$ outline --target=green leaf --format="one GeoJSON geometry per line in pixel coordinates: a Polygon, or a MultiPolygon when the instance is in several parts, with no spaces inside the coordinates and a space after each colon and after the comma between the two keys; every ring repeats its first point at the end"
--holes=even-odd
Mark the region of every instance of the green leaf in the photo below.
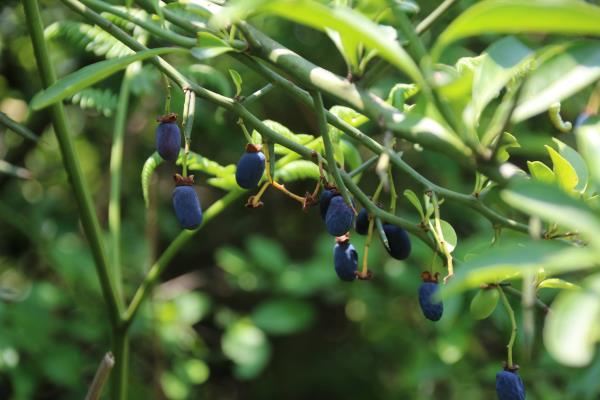
{"type": "Polygon", "coordinates": [[[563,364],[574,367],[582,367],[588,365],[593,359],[599,338],[598,333],[600,329],[600,273],[585,279],[582,290],[565,291],[560,293],[552,305],[551,310],[546,319],[544,330],[544,343],[550,354],[558,361],[563,364]]]}
{"type": "Polygon", "coordinates": [[[222,189],[226,191],[230,191],[239,187],[236,182],[235,175],[224,177],[214,177],[207,179],[207,183],[212,186],[222,189]]]}
{"type": "Polygon", "coordinates": [[[358,149],[349,141],[342,138],[339,143],[340,148],[341,147],[345,164],[347,170],[352,170],[358,167],[362,164],[362,158],[358,149]]]}
{"type": "Polygon", "coordinates": [[[501,193],[501,197],[510,205],[524,212],[549,222],[558,224],[579,233],[587,238],[595,247],[600,248],[600,222],[594,211],[583,201],[574,198],[570,196],[556,186],[533,181],[524,180],[511,185],[501,193]]]}
{"type": "MultiPolygon", "coordinates": [[[[455,248],[457,244],[457,236],[455,231],[453,227],[448,222],[444,220],[440,220],[440,224],[443,238],[445,246],[449,253],[452,253],[455,248]]],[[[431,220],[431,224],[435,227],[435,220],[431,220]]]]}
{"type": "Polygon", "coordinates": [[[578,285],[571,283],[559,278],[550,278],[544,280],[539,283],[537,288],[540,289],[544,288],[563,289],[571,290],[580,288],[578,285]]]}
{"type": "Polygon", "coordinates": [[[110,58],[120,57],[134,53],[132,50],[99,27],[83,23],[65,20],[56,22],[50,25],[45,29],[44,34],[46,39],[51,40],[62,39],[71,46],[80,48],[84,51],[92,52],[94,55],[110,58]]]}
{"type": "Polygon", "coordinates": [[[308,0],[298,1],[274,0],[264,0],[262,1],[238,1],[234,6],[228,7],[222,12],[214,16],[211,22],[222,27],[234,22],[236,18],[242,18],[250,12],[264,12],[273,13],[277,15],[322,31],[329,29],[336,31],[343,37],[364,43],[366,47],[376,50],[380,56],[405,73],[418,83],[423,83],[424,80],[417,66],[396,40],[390,40],[383,29],[365,16],[351,9],[339,6],[330,8],[315,1],[308,0]]]}
{"type": "Polygon", "coordinates": [[[572,35],[600,35],[600,25],[598,21],[600,17],[600,8],[577,0],[490,0],[478,2],[468,9],[452,22],[438,38],[432,52],[434,59],[438,59],[444,49],[451,43],[459,39],[489,33],[513,33],[517,34],[534,33],[552,33],[572,35]]]}
{"type": "Polygon", "coordinates": [[[530,75],[526,81],[519,102],[512,116],[512,122],[519,122],[549,109],[551,105],[569,97],[588,86],[600,78],[600,42],[580,41],[563,48],[536,68],[530,75]]]}
{"type": "Polygon", "coordinates": [[[396,108],[402,111],[404,107],[406,100],[418,93],[419,89],[417,85],[413,84],[396,83],[391,89],[388,95],[386,102],[396,108]]]}
{"type": "Polygon", "coordinates": [[[445,245],[447,250],[451,253],[455,248],[457,244],[458,239],[455,231],[451,224],[444,220],[440,220],[440,223],[445,245]]]}
{"type": "Polygon", "coordinates": [[[118,100],[117,95],[113,93],[110,89],[104,89],[106,90],[91,88],[87,88],[75,94],[71,99],[72,103],[78,105],[83,109],[93,109],[107,117],[111,117],[117,106],[118,100]]]}
{"type": "Polygon", "coordinates": [[[486,318],[490,316],[495,309],[497,305],[500,295],[498,289],[495,287],[490,288],[480,289],[472,300],[470,304],[470,312],[472,317],[477,320],[481,320],[486,318]]]}
{"type": "Polygon", "coordinates": [[[272,299],[259,304],[252,312],[251,317],[254,323],[260,328],[269,334],[274,335],[287,335],[302,331],[309,327],[313,322],[316,314],[314,309],[310,303],[301,300],[283,299],[272,299]]]}
{"type": "Polygon", "coordinates": [[[529,62],[533,53],[530,49],[515,38],[511,36],[502,39],[494,43],[484,51],[484,56],[481,61],[475,68],[472,90],[471,108],[469,117],[471,126],[475,126],[481,114],[491,100],[497,97],[501,90],[515,75],[519,74],[525,64],[529,62]]]}
{"type": "Polygon", "coordinates": [[[242,319],[229,326],[221,340],[221,347],[225,355],[234,362],[239,369],[236,369],[236,374],[243,379],[249,379],[258,375],[267,364],[270,357],[271,351],[270,345],[263,331],[257,327],[249,319],[242,319]]]}
{"type": "Polygon", "coordinates": [[[556,151],[552,148],[548,146],[545,146],[552,160],[553,164],[553,171],[559,185],[563,188],[568,192],[572,190],[577,186],[578,182],[578,177],[576,172],[569,162],[556,151]]]}
{"type": "Polygon", "coordinates": [[[176,48],[157,48],[155,49],[145,50],[132,55],[98,62],[84,67],[72,73],[61,79],[46,89],[36,94],[31,101],[30,105],[33,110],[39,110],[71,96],[85,88],[90,86],[123,69],[133,62],[140,61],[153,57],[170,53],[179,52],[187,52],[187,50],[176,48]]]}
{"type": "Polygon", "coordinates": [[[242,83],[243,81],[241,76],[237,71],[233,69],[228,69],[229,73],[231,77],[235,87],[236,88],[235,97],[239,97],[242,91],[242,83]]]}
{"type": "Polygon", "coordinates": [[[557,145],[559,153],[563,158],[567,160],[574,169],[577,175],[578,179],[578,183],[575,187],[575,190],[582,192],[584,191],[587,185],[589,174],[585,161],[579,153],[569,146],[557,139],[553,137],[553,142],[557,145]]]}
{"type": "Polygon", "coordinates": [[[348,70],[354,73],[358,72],[359,60],[359,50],[360,42],[356,41],[356,37],[341,36],[337,31],[330,29],[325,28],[325,30],[330,39],[334,42],[335,45],[347,64],[348,70]]]}
{"type": "Polygon", "coordinates": [[[448,284],[442,288],[442,296],[450,296],[463,291],[476,288],[484,284],[501,282],[505,280],[520,278],[525,274],[536,273],[543,269],[548,275],[590,268],[597,264],[596,252],[587,248],[577,248],[564,243],[553,241],[535,241],[529,240],[521,242],[506,242],[477,257],[472,258],[462,264],[448,284]]]}
{"type": "Polygon", "coordinates": [[[403,193],[404,195],[420,214],[422,220],[425,220],[425,216],[423,208],[419,200],[417,195],[411,190],[410,189],[406,189],[403,193]]]}
{"type": "Polygon", "coordinates": [[[600,188],[600,157],[597,156],[600,154],[600,120],[595,119],[592,121],[588,121],[575,129],[577,140],[578,148],[586,162],[589,169],[589,173],[594,182],[596,189],[600,188]]]}
{"type": "MultiPolygon", "coordinates": [[[[191,151],[188,156],[188,169],[191,171],[200,171],[206,174],[218,177],[227,177],[235,174],[236,165],[231,164],[224,166],[199,154],[191,151]]],[[[176,164],[181,165],[183,160],[183,154],[181,152],[176,164]]]]}
{"type": "Polygon", "coordinates": [[[304,179],[311,179],[315,180],[319,179],[320,175],[318,166],[307,160],[294,160],[276,169],[276,180],[281,180],[285,182],[291,182],[304,179]]]}
{"type": "Polygon", "coordinates": [[[142,169],[141,174],[141,182],[144,201],[147,208],[149,205],[149,188],[153,172],[163,161],[162,157],[157,153],[159,152],[154,152],[145,162],[142,169]]]}
{"type": "Polygon", "coordinates": [[[330,112],[339,118],[351,125],[357,127],[363,124],[368,121],[367,117],[353,109],[348,107],[336,105],[336,106],[331,107],[330,112]]]}
{"type": "Polygon", "coordinates": [[[227,52],[234,51],[236,50],[230,46],[229,43],[213,34],[208,32],[198,32],[197,37],[198,41],[197,46],[191,49],[192,55],[198,59],[203,61],[207,59],[212,58],[227,52]]]}
{"type": "Polygon", "coordinates": [[[527,161],[528,168],[530,173],[535,180],[546,183],[554,183],[556,180],[554,173],[550,168],[543,163],[539,161],[527,161]]]}
{"type": "Polygon", "coordinates": [[[516,138],[511,134],[507,132],[504,132],[501,138],[501,144],[499,145],[496,157],[497,160],[502,163],[507,161],[510,157],[509,149],[513,148],[519,148],[521,147],[516,138]]]}

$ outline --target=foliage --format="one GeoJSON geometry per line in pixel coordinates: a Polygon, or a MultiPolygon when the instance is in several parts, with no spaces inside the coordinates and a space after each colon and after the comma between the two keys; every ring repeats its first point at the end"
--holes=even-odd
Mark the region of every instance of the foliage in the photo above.
{"type": "Polygon", "coordinates": [[[53,3],[25,0],[0,6],[0,126],[7,127],[0,155],[0,392],[3,398],[83,398],[101,357],[110,349],[116,356],[108,398],[444,398],[477,399],[494,397],[493,378],[503,362],[518,364],[531,399],[594,399],[600,395],[598,343],[599,338],[600,164],[600,121],[595,115],[600,104],[599,6],[576,0],[401,1],[198,1],[162,2],[139,0],[117,5],[99,0],[63,0],[53,3]],[[339,282],[333,269],[331,237],[326,238],[318,210],[308,206],[324,181],[335,184],[349,205],[366,207],[372,219],[367,237],[351,234],[364,269],[373,272],[373,281],[339,282]],[[180,231],[171,209],[172,173],[194,174],[204,213],[202,229],[180,231]],[[179,114],[186,142],[175,165],[162,160],[154,148],[155,117],[169,111],[179,114]],[[247,143],[261,144],[268,166],[256,192],[246,194],[235,182],[235,164],[247,143]],[[417,295],[420,271],[440,272],[445,316],[437,323],[426,322],[420,314],[417,295]],[[414,250],[407,261],[387,258],[384,221],[409,231],[414,250]],[[40,5],[44,21],[55,21],[42,30],[34,12],[40,5]]]}

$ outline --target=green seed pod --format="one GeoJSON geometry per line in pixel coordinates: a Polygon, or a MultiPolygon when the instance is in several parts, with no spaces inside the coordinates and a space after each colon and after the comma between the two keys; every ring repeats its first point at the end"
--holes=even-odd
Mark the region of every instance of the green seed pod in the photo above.
{"type": "Polygon", "coordinates": [[[495,288],[488,288],[484,289],[480,289],[476,295],[472,300],[470,306],[470,312],[472,317],[477,320],[481,320],[486,318],[490,316],[495,309],[497,305],[499,297],[499,291],[495,288]]]}

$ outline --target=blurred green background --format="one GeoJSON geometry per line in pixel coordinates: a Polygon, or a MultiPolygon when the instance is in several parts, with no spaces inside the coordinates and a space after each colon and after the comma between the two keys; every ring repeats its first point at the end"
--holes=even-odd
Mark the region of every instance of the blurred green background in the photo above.
{"type": "MultiPolygon", "coordinates": [[[[372,247],[369,264],[375,275],[373,282],[339,282],[332,267],[332,238],[326,234],[316,208],[304,214],[295,202],[275,192],[267,192],[262,210],[244,209],[245,195],[204,228],[172,263],[132,328],[130,399],[495,399],[494,379],[503,359],[511,325],[500,307],[488,321],[476,322],[467,313],[472,292],[446,301],[444,318],[437,325],[422,318],[417,299],[420,271],[432,268],[432,252],[415,239],[413,255],[404,263],[389,258],[377,240],[372,247]]],[[[19,1],[4,0],[0,6],[0,110],[42,136],[37,146],[4,129],[0,129],[0,158],[29,170],[34,177],[26,181],[0,174],[0,399],[82,399],[100,360],[109,347],[109,330],[92,261],[78,222],[78,214],[46,112],[30,113],[26,105],[41,86],[19,1]]],[[[148,66],[134,83],[125,144],[123,208],[123,246],[126,292],[131,294],[154,259],[180,231],[171,208],[173,165],[161,165],[152,181],[150,210],[144,208],[139,176],[144,160],[153,152],[155,119],[163,108],[164,90],[158,73],[148,66]]],[[[106,226],[109,179],[108,170],[115,101],[122,74],[117,74],[94,88],[104,92],[103,109],[66,107],[101,222],[106,226]]],[[[518,347],[516,355],[530,399],[600,399],[600,358],[585,370],[558,366],[543,349],[539,333],[530,355],[518,347]]],[[[233,116],[199,99],[193,135],[193,150],[224,165],[236,163],[246,142],[233,116]]],[[[342,76],[346,74],[344,62],[329,39],[321,33],[274,18],[258,17],[252,21],[267,33],[306,58],[342,76]]],[[[243,77],[246,96],[265,84],[259,77],[225,55],[201,67],[188,57],[171,60],[212,90],[231,95],[233,90],[226,69],[235,68],[243,77]]],[[[475,177],[441,154],[415,150],[407,143],[400,144],[409,163],[437,183],[465,193],[470,191],[475,177]]],[[[277,120],[297,133],[317,133],[313,112],[276,89],[251,108],[260,118],[277,120]]],[[[442,213],[459,234],[458,260],[472,249],[489,246],[494,235],[491,226],[477,214],[447,202],[442,213]]],[[[544,146],[556,132],[544,114],[514,129],[522,147],[513,153],[517,165],[528,159],[544,159],[544,146]]],[[[59,76],[100,59],[59,36],[48,41],[59,76]]],[[[445,61],[452,64],[461,56],[479,54],[496,37],[485,37],[458,44],[445,61]]],[[[56,1],[41,1],[45,23],[77,18],[56,1]]],[[[424,36],[426,44],[473,1],[461,1],[424,36]]],[[[589,90],[562,104],[564,119],[573,120],[584,106],[589,90]]],[[[383,96],[404,77],[388,72],[377,80],[374,91],[383,96]]],[[[205,183],[201,175],[198,189],[204,209],[223,194],[205,183]]],[[[371,194],[378,182],[371,171],[363,176],[361,187],[371,194]]],[[[397,188],[419,190],[405,175],[395,173],[397,188]]],[[[404,198],[399,200],[399,214],[416,220],[416,214],[404,198]]],[[[438,1],[419,1],[421,18],[436,6],[438,1]]],[[[314,187],[311,181],[292,183],[292,190],[301,193],[314,187]]],[[[183,101],[181,93],[174,89],[172,109],[180,113],[183,101]]],[[[553,38],[523,37],[533,47],[553,38]]],[[[353,244],[362,254],[363,237],[353,237],[353,244]]],[[[545,300],[551,300],[556,293],[545,288],[545,300]]],[[[518,300],[512,300],[520,316],[518,300]]],[[[537,315],[538,329],[543,316],[537,315]]]]}

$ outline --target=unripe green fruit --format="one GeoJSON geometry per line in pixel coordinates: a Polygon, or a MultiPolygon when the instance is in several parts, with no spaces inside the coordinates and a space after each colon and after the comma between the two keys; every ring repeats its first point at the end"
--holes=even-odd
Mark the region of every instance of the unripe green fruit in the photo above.
{"type": "Polygon", "coordinates": [[[477,320],[481,320],[486,318],[492,314],[496,307],[498,302],[499,296],[499,291],[495,288],[490,288],[486,289],[480,289],[476,295],[472,300],[470,306],[470,312],[472,317],[477,320]]]}

